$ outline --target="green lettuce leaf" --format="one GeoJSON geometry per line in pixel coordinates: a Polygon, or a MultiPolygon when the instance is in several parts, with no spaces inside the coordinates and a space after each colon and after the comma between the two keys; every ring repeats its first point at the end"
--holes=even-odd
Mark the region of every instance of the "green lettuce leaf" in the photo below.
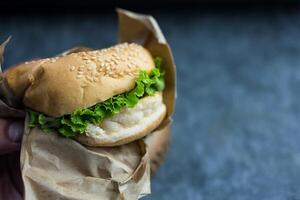
{"type": "Polygon", "coordinates": [[[88,124],[98,124],[104,119],[119,113],[121,109],[126,107],[131,108],[135,106],[142,97],[147,96],[155,95],[154,94],[159,91],[163,91],[165,87],[164,77],[164,73],[161,68],[162,59],[158,57],[154,58],[155,68],[151,70],[149,74],[145,71],[140,71],[138,78],[137,78],[135,87],[131,91],[120,94],[113,97],[103,102],[88,108],[82,108],[78,109],[71,114],[56,118],[49,117],[41,113],[29,111],[29,123],[28,125],[30,128],[39,127],[46,132],[53,131],[58,131],[62,136],[67,137],[73,137],[79,134],[84,134],[88,124]]]}

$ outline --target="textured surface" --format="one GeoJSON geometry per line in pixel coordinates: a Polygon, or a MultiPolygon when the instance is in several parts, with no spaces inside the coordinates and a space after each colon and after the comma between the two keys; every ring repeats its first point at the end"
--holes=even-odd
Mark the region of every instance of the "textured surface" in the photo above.
{"type": "MultiPolygon", "coordinates": [[[[300,15],[295,11],[244,11],[230,12],[208,12],[200,14],[193,13],[177,15],[167,14],[155,14],[173,49],[178,67],[178,99],[171,147],[167,160],[153,180],[153,195],[145,199],[167,200],[172,199],[180,200],[185,199],[193,200],[212,199],[217,200],[230,199],[263,200],[300,199],[300,119],[300,15]]],[[[84,45],[94,47],[105,47],[115,42],[116,30],[116,17],[107,15],[96,17],[68,17],[49,19],[38,17],[0,18],[0,39],[10,34],[14,36],[6,55],[6,64],[12,64],[27,58],[50,56],[75,45],[84,45]]]]}
{"type": "Polygon", "coordinates": [[[104,101],[115,95],[123,93],[134,88],[136,79],[139,75],[139,70],[143,70],[150,72],[155,66],[151,54],[140,45],[132,44],[123,44],[99,51],[95,51],[75,53],[61,57],[56,57],[49,59],[42,59],[38,61],[29,62],[12,69],[7,73],[6,78],[8,85],[17,96],[22,99],[23,104],[33,110],[41,112],[49,116],[56,117],[60,117],[65,114],[70,114],[79,108],[87,108],[104,101]],[[120,53],[116,53],[117,48],[120,53]],[[138,54],[140,59],[136,58],[138,54]],[[65,91],[68,91],[67,96],[65,91]]]}

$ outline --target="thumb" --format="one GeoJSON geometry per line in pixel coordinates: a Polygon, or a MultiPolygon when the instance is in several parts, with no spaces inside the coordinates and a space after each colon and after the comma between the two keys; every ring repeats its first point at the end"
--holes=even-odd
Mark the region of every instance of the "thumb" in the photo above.
{"type": "Polygon", "coordinates": [[[20,146],[20,142],[22,138],[23,134],[24,125],[24,121],[17,121],[2,119],[0,117],[0,155],[8,153],[19,150],[20,146]]]}

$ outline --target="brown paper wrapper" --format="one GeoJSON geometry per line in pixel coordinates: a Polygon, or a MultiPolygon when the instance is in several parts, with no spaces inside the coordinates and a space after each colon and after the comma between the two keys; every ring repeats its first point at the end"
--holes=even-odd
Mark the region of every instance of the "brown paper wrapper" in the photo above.
{"type": "Polygon", "coordinates": [[[0,46],[0,72],[2,72],[1,65],[3,63],[4,59],[3,55],[5,50],[6,45],[8,44],[11,38],[12,37],[8,37],[0,46]]]}
{"type": "MultiPolygon", "coordinates": [[[[150,160],[147,145],[143,139],[121,146],[110,148],[95,148],[84,146],[73,140],[61,137],[54,133],[45,133],[37,128],[32,129],[26,128],[28,116],[25,116],[25,127],[21,150],[21,168],[24,185],[24,199],[27,200],[61,199],[66,200],[102,200],[123,199],[130,200],[137,199],[150,193],[150,160]]],[[[168,130],[171,122],[170,118],[174,110],[175,94],[175,67],[172,55],[169,47],[155,20],[150,16],[142,15],[120,9],[118,9],[120,35],[119,42],[137,42],[145,47],[151,52],[153,56],[159,56],[163,58],[163,67],[166,72],[166,88],[164,92],[164,100],[168,109],[168,114],[164,121],[154,132],[159,133],[168,130]]],[[[18,103],[13,97],[3,81],[0,84],[0,117],[23,117],[24,113],[23,109],[16,109],[18,103]]],[[[91,49],[84,47],[80,47],[68,50],[62,54],[81,51],[87,51],[91,49]]],[[[7,41],[0,46],[0,63],[2,63],[4,49],[7,41]]]]}

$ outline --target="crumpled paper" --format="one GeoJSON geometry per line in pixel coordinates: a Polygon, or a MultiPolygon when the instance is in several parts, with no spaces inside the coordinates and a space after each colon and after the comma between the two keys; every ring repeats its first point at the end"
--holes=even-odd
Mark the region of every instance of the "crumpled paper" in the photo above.
{"type": "MultiPolygon", "coordinates": [[[[24,184],[24,200],[50,200],[54,199],[69,200],[101,200],[124,199],[132,200],[137,199],[150,193],[150,161],[148,153],[148,148],[143,139],[124,145],[116,147],[104,148],[94,148],[85,146],[71,139],[61,137],[54,133],[45,133],[41,130],[37,128],[31,129],[27,128],[28,115],[25,118],[25,127],[21,150],[21,155],[20,159],[22,176],[24,184]]],[[[163,58],[163,67],[166,72],[166,88],[164,92],[164,102],[166,103],[168,110],[167,116],[163,122],[154,132],[159,132],[165,129],[169,129],[175,101],[175,67],[173,58],[169,47],[155,20],[150,16],[138,14],[124,10],[118,8],[120,42],[136,42],[143,45],[151,52],[153,56],[159,56],[163,58]]],[[[25,113],[20,103],[12,94],[5,81],[1,80],[0,85],[0,117],[24,117],[25,113]]],[[[87,51],[91,49],[84,47],[70,49],[62,54],[78,51],[87,51]]],[[[2,63],[4,49],[7,41],[0,46],[0,63],[2,63]]]]}

